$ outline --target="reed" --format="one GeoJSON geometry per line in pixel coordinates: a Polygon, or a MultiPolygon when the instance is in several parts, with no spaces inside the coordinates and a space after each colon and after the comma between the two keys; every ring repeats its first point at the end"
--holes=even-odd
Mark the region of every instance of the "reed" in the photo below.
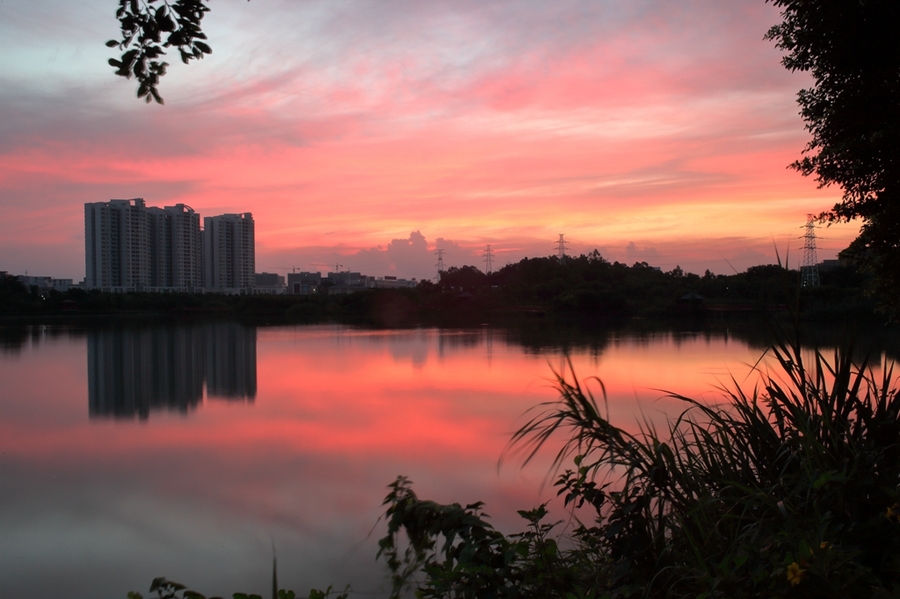
{"type": "MultiPolygon", "coordinates": [[[[756,383],[748,388],[733,380],[721,389],[721,402],[713,406],[675,393],[685,408],[660,431],[646,421],[632,433],[609,421],[602,380],[580,382],[569,363],[566,371],[554,373],[559,399],[536,407],[534,415],[512,437],[507,451],[526,462],[563,435],[554,459],[555,485],[574,515],[575,527],[560,527],[561,522],[546,522],[547,504],[519,513],[527,524],[523,532],[506,536],[493,528],[480,503],[443,505],[418,498],[405,476],[392,483],[385,501],[387,533],[379,542],[379,552],[392,574],[391,597],[446,598],[699,598],[825,597],[868,598],[900,597],[900,396],[892,365],[885,365],[878,376],[865,359],[855,364],[850,344],[828,356],[815,350],[805,358],[799,342],[784,341],[768,350],[776,366],[770,372],[760,359],[756,383]]],[[[161,597],[184,599],[203,596],[164,579],[156,579],[151,590],[161,597]]],[[[310,591],[310,599],[347,598],[350,589],[339,595],[331,589],[310,591]]],[[[293,592],[278,590],[278,599],[295,597],[293,592]]],[[[277,587],[273,562],[273,594],[277,587]]]]}
{"type": "Polygon", "coordinates": [[[528,532],[505,537],[491,528],[480,514],[480,506],[442,506],[417,499],[405,479],[397,480],[388,499],[389,535],[382,541],[395,575],[395,597],[404,584],[412,583],[420,597],[863,597],[896,596],[900,590],[900,403],[891,364],[878,377],[865,360],[855,365],[851,346],[826,356],[816,350],[805,361],[799,343],[784,342],[769,349],[777,367],[771,372],[758,363],[758,380],[749,390],[732,380],[716,406],[673,393],[686,407],[661,433],[645,421],[634,434],[610,422],[605,413],[606,391],[597,378],[598,397],[569,370],[554,373],[559,400],[538,406],[536,414],[512,436],[508,450],[527,462],[562,433],[564,439],[555,456],[554,468],[567,467],[554,483],[580,524],[568,533],[570,549],[551,546],[553,524],[542,524],[545,508],[520,513],[529,521],[528,532]],[[391,552],[402,529],[412,540],[404,557],[391,552]]]}

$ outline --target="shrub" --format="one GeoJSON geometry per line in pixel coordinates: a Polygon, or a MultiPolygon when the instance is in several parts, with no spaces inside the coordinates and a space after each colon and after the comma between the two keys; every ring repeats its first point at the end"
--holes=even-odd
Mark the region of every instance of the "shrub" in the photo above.
{"type": "Polygon", "coordinates": [[[709,406],[680,395],[687,410],[670,421],[664,438],[650,424],[633,434],[608,422],[593,394],[573,377],[556,374],[560,400],[549,404],[514,435],[510,445],[524,452],[526,463],[558,431],[570,435],[556,455],[555,466],[573,463],[555,483],[568,506],[591,510],[593,521],[579,526],[571,533],[572,548],[562,552],[549,534],[554,525],[540,524],[546,509],[520,513],[529,520],[529,532],[505,537],[490,527],[480,512],[481,504],[444,506],[417,499],[405,479],[398,479],[387,498],[389,529],[380,549],[394,575],[396,598],[405,584],[414,584],[420,597],[884,597],[900,595],[900,459],[900,402],[889,365],[878,381],[866,363],[854,366],[850,350],[836,352],[830,361],[817,351],[805,365],[799,345],[783,344],[770,350],[780,366],[780,375],[760,372],[759,383],[748,393],[735,382],[724,394],[722,406],[709,406]],[[402,529],[410,541],[403,556],[396,549],[402,529]]]}
{"type": "MultiPolygon", "coordinates": [[[[556,523],[546,523],[547,505],[518,513],[528,522],[525,532],[505,536],[490,525],[480,503],[443,505],[418,498],[404,476],[392,483],[385,501],[388,532],[379,542],[379,553],[392,573],[392,598],[400,598],[411,586],[419,598],[564,598],[689,597],[693,598],[808,597],[872,598],[900,596],[900,400],[891,365],[885,365],[878,380],[866,361],[854,365],[852,348],[836,350],[831,360],[816,351],[805,364],[799,344],[784,343],[770,350],[780,369],[773,374],[760,369],[759,381],[749,392],[735,382],[723,389],[722,405],[712,406],[678,395],[686,410],[669,421],[664,436],[648,423],[633,434],[610,423],[590,389],[579,382],[572,371],[555,374],[560,400],[538,406],[539,412],[512,437],[509,450],[522,452],[526,464],[558,431],[569,435],[555,456],[554,469],[571,464],[557,479],[558,492],[575,512],[578,525],[562,539],[556,523]]],[[[599,378],[594,380],[605,403],[605,390],[599,378]]],[[[183,597],[196,596],[176,585],[183,597]]],[[[325,597],[332,589],[309,595],[325,597]]]]}

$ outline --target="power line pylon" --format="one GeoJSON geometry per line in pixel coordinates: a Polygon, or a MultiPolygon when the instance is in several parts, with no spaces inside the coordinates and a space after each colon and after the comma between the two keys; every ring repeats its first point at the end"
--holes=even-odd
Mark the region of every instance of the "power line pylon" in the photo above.
{"type": "Polygon", "coordinates": [[[444,249],[438,249],[433,253],[438,256],[438,260],[436,265],[437,273],[435,277],[435,281],[439,283],[441,274],[444,270],[444,266],[443,257],[444,249]]]}
{"type": "Polygon", "coordinates": [[[486,266],[485,271],[486,274],[491,274],[492,272],[493,251],[488,244],[483,252],[484,260],[486,266]]]}
{"type": "Polygon", "coordinates": [[[556,245],[558,259],[561,265],[565,263],[566,255],[565,251],[568,244],[564,238],[564,234],[559,234],[559,238],[556,245]]]}
{"type": "Polygon", "coordinates": [[[815,218],[813,214],[808,214],[805,229],[804,242],[803,251],[804,249],[803,262],[801,268],[801,287],[814,287],[820,284],[817,262],[815,223],[815,218]]]}

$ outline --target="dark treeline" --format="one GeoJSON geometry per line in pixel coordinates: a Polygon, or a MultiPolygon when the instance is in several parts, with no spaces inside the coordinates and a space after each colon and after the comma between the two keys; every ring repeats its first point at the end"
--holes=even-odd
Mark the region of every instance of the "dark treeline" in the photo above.
{"type": "Polygon", "coordinates": [[[641,261],[630,266],[617,262],[609,263],[596,250],[590,254],[566,258],[563,264],[555,257],[528,259],[507,266],[487,276],[474,267],[451,268],[441,277],[440,288],[465,290],[476,296],[493,293],[505,309],[538,310],[564,317],[615,319],[637,317],[695,316],[720,312],[764,312],[798,306],[810,317],[838,314],[871,314],[873,305],[862,293],[863,278],[851,267],[841,265],[821,273],[822,286],[800,291],[800,272],[775,265],[755,266],[742,273],[730,275],[716,275],[707,270],[703,276],[685,272],[679,267],[665,273],[641,261]]]}
{"type": "Polygon", "coordinates": [[[726,275],[685,273],[679,266],[667,273],[641,262],[630,266],[606,261],[595,250],[592,254],[566,258],[564,262],[555,257],[524,259],[487,275],[474,266],[453,267],[442,273],[438,283],[423,281],[415,289],[372,289],[344,295],[311,295],[246,295],[155,293],[114,294],[74,289],[64,292],[29,289],[12,276],[0,281],[0,313],[7,316],[70,317],[94,315],[149,313],[188,317],[195,316],[242,317],[275,322],[339,322],[385,326],[501,324],[520,319],[547,318],[560,321],[614,324],[635,318],[708,318],[723,314],[775,312],[798,308],[804,319],[876,318],[873,302],[863,294],[864,277],[850,266],[836,266],[820,273],[821,286],[801,289],[799,272],[776,265],[755,266],[741,273],[726,275]]]}

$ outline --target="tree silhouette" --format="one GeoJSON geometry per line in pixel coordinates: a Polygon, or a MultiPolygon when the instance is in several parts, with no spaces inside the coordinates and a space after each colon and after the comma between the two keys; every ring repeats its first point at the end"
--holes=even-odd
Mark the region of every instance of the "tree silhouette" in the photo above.
{"type": "Polygon", "coordinates": [[[900,219],[900,51],[897,44],[897,32],[900,28],[900,3],[895,0],[771,0],[782,12],[783,22],[771,28],[766,36],[785,52],[783,63],[789,70],[807,72],[813,76],[814,86],[799,91],[798,100],[801,115],[811,136],[803,157],[791,165],[803,174],[814,176],[821,186],[839,185],[843,192],[841,201],[819,217],[824,221],[847,221],[859,218],[864,222],[861,234],[845,255],[854,257],[872,273],[875,292],[881,297],[882,308],[895,319],[900,313],[898,299],[900,288],[900,237],[897,230],[900,219]]]}
{"type": "Polygon", "coordinates": [[[110,40],[105,44],[109,47],[118,47],[122,52],[120,59],[110,59],[108,63],[116,69],[116,75],[128,78],[134,77],[139,82],[137,96],[149,102],[153,100],[162,105],[163,100],[157,89],[161,78],[165,75],[168,64],[158,59],[165,54],[167,48],[176,47],[184,64],[213,52],[203,40],[207,39],[201,28],[201,20],[210,9],[203,0],[120,0],[116,15],[120,23],[121,40],[110,40]]]}

